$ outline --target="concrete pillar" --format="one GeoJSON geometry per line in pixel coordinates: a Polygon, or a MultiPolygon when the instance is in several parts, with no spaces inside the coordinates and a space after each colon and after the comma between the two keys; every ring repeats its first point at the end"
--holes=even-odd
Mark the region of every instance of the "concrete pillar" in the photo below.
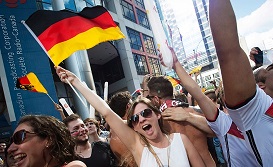
{"type": "MultiPolygon", "coordinates": [[[[89,87],[95,91],[95,87],[92,74],[90,65],[87,52],[86,50],[83,51],[79,51],[72,54],[69,58],[65,60],[66,68],[72,72],[79,77],[80,80],[84,81],[87,85],[89,87]]],[[[88,118],[90,114],[89,113],[89,107],[86,107],[87,106],[89,106],[83,96],[79,93],[79,94],[82,99],[86,104],[86,106],[85,106],[79,98],[74,92],[73,95],[74,103],[78,114],[80,115],[82,119],[88,118]]],[[[52,6],[55,11],[61,10],[65,9],[64,2],[61,0],[52,0],[52,6]]]]}

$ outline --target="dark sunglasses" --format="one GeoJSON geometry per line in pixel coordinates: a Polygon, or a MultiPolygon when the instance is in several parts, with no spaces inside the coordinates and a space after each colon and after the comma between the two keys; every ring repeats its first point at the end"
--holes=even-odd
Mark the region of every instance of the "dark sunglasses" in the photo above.
{"type": "Polygon", "coordinates": [[[133,124],[137,124],[139,120],[139,115],[140,115],[145,118],[148,118],[152,116],[152,110],[148,108],[149,109],[144,109],[144,110],[136,114],[131,116],[130,118],[130,122],[133,124]]]}
{"type": "Polygon", "coordinates": [[[23,129],[24,130],[20,130],[15,133],[14,134],[10,139],[10,144],[11,144],[13,143],[18,145],[24,143],[22,142],[26,139],[26,135],[27,133],[30,134],[37,134],[34,132],[30,132],[23,129]]]}

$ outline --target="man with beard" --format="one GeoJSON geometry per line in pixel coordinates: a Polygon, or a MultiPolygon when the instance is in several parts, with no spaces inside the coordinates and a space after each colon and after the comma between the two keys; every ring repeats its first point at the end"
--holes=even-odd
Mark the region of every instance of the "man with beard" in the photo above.
{"type": "MultiPolygon", "coordinates": [[[[201,156],[201,157],[206,165],[207,166],[211,167],[215,167],[216,165],[208,149],[207,140],[207,136],[211,135],[207,134],[191,125],[190,123],[184,122],[170,121],[164,120],[164,128],[170,133],[180,133],[184,134],[188,137],[195,147],[201,156]]],[[[173,87],[171,83],[166,77],[162,76],[154,76],[152,77],[148,75],[144,77],[143,84],[144,96],[147,95],[146,97],[152,101],[153,105],[154,105],[158,108],[164,108],[163,104],[172,103],[170,100],[174,99],[173,91],[173,87]]],[[[184,110],[191,113],[200,114],[190,107],[185,107],[184,105],[184,110]]]]}
{"type": "Polygon", "coordinates": [[[111,150],[110,149],[109,144],[99,141],[100,142],[95,142],[95,141],[91,143],[88,139],[88,130],[83,121],[77,114],[72,114],[64,119],[63,121],[68,128],[71,134],[71,135],[74,139],[75,145],[76,143],[75,150],[76,154],[80,157],[78,158],[88,166],[86,167],[109,167],[114,166],[115,163],[113,155],[111,150]]]}

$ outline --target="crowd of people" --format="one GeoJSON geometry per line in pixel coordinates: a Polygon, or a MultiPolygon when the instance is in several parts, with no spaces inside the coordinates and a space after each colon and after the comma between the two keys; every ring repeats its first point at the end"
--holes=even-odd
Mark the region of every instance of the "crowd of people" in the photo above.
{"type": "MultiPolygon", "coordinates": [[[[254,71],[251,67],[247,56],[239,44],[235,15],[230,0],[209,0],[209,16],[211,29],[221,70],[223,85],[217,87],[213,90],[203,92],[199,86],[184,69],[177,59],[175,52],[170,48],[173,60],[172,68],[177,74],[184,89],[194,98],[200,109],[196,111],[195,107],[189,105],[189,100],[185,94],[175,94],[174,89],[169,79],[164,76],[145,75],[143,80],[142,87],[142,92],[135,100],[128,91],[118,92],[111,97],[109,101],[105,101],[80,81],[78,77],[70,71],[58,66],[56,72],[62,82],[66,83],[70,82],[98,112],[95,118],[88,118],[84,120],[77,114],[65,115],[60,105],[55,104],[56,109],[60,112],[62,119],[61,121],[51,116],[29,115],[22,117],[9,142],[0,144],[0,166],[17,167],[98,167],[114,167],[118,166],[125,167],[158,167],[214,167],[218,166],[239,167],[270,167],[273,162],[273,141],[272,137],[273,131],[273,64],[265,67],[258,63],[254,71]],[[109,133],[102,133],[101,117],[110,126],[109,133]],[[212,140],[212,147],[208,144],[212,140]]],[[[250,53],[251,60],[255,61],[255,56],[258,52],[257,48],[253,48],[250,53]]],[[[164,66],[164,60],[159,52],[160,61],[164,66]]]]}

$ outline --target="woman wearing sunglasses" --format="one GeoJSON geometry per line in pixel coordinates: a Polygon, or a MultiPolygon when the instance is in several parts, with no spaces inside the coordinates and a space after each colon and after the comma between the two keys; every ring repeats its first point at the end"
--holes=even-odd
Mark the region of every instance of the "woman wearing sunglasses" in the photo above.
{"type": "Polygon", "coordinates": [[[13,164],[7,164],[11,166],[22,167],[87,167],[84,163],[80,161],[73,161],[77,158],[74,152],[74,147],[75,145],[70,135],[70,132],[62,122],[51,116],[46,116],[31,115],[22,117],[10,140],[10,145],[8,149],[8,157],[13,160],[13,164]]]}
{"type": "Polygon", "coordinates": [[[159,110],[153,107],[153,106],[147,98],[141,99],[134,103],[128,116],[129,120],[128,126],[126,126],[120,117],[112,111],[106,102],[88,88],[71,72],[61,67],[56,67],[56,72],[60,78],[61,81],[66,83],[69,82],[77,89],[78,89],[87,100],[105,119],[112,129],[131,152],[138,166],[148,167],[146,166],[175,167],[188,166],[197,167],[201,167],[205,166],[200,156],[192,144],[186,136],[182,134],[173,134],[169,135],[163,131],[161,116],[159,110]]]}

